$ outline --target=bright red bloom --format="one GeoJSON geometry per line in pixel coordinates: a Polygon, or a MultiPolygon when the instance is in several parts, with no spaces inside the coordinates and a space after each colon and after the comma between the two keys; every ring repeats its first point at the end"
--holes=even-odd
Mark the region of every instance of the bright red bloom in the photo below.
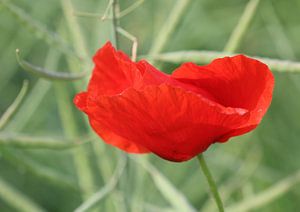
{"type": "Polygon", "coordinates": [[[266,65],[256,60],[240,55],[213,60],[211,64],[204,66],[198,66],[192,63],[185,63],[169,75],[162,73],[144,60],[137,62],[132,62],[123,52],[115,50],[109,42],[100,49],[93,58],[95,65],[87,92],[78,93],[73,101],[77,107],[88,115],[91,126],[104,141],[129,153],[144,153],[151,152],[165,159],[178,162],[188,160],[204,151],[212,144],[216,142],[225,142],[231,137],[243,134],[252,130],[258,125],[266,112],[271,102],[274,83],[274,77],[266,65]]]}

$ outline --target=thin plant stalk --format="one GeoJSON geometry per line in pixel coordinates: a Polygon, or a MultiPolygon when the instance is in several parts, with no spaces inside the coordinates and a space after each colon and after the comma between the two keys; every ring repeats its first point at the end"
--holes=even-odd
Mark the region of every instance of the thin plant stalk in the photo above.
{"type": "Polygon", "coordinates": [[[83,212],[91,210],[91,209],[105,197],[113,191],[113,190],[116,186],[125,168],[127,161],[126,157],[120,157],[118,165],[112,177],[110,178],[108,183],[102,188],[97,192],[95,193],[78,207],[78,208],[75,209],[75,212],[83,212]]]}
{"type": "Polygon", "coordinates": [[[16,210],[17,211],[23,211],[40,212],[45,211],[44,209],[28,197],[25,194],[13,187],[7,182],[4,179],[0,178],[0,198],[2,203],[2,201],[8,204],[11,208],[16,210]]]}
{"type": "Polygon", "coordinates": [[[248,4],[247,4],[245,9],[237,25],[233,31],[228,42],[227,43],[224,49],[224,51],[229,52],[235,52],[240,45],[242,39],[246,33],[246,32],[249,28],[251,22],[257,10],[260,0],[249,0],[248,4]]]}
{"type": "Polygon", "coordinates": [[[61,80],[63,81],[76,80],[80,79],[86,76],[87,73],[86,72],[78,73],[75,74],[63,72],[51,71],[41,67],[39,67],[28,62],[24,60],[20,57],[20,50],[18,49],[16,49],[16,58],[19,65],[26,71],[32,74],[36,75],[41,78],[44,78],[50,80],[61,80]]]}
{"type": "MultiPolygon", "coordinates": [[[[170,11],[169,16],[163,25],[160,31],[157,35],[158,35],[155,40],[154,40],[150,50],[149,49],[149,54],[150,56],[155,55],[161,52],[161,51],[165,45],[178,24],[184,14],[184,13],[188,7],[188,5],[193,1],[187,0],[177,0],[177,1],[172,10],[170,11]]],[[[155,59],[150,57],[149,60],[150,62],[154,62],[153,59],[155,59]]]]}
{"type": "MultiPolygon", "coordinates": [[[[101,19],[101,21],[110,20],[113,18],[108,14],[112,5],[112,1],[110,1],[107,6],[103,14],[101,15],[97,13],[87,12],[75,11],[73,14],[76,16],[81,17],[92,18],[101,19]]],[[[127,8],[120,12],[116,14],[117,19],[119,19],[126,16],[132,12],[144,3],[145,0],[140,0],[138,1],[137,1],[127,8]]]]}
{"type": "MultiPolygon", "coordinates": [[[[160,54],[148,56],[145,57],[148,58],[154,58],[154,60],[178,64],[191,61],[195,63],[201,64],[205,64],[209,63],[216,58],[231,56],[235,55],[236,54],[220,51],[196,51],[192,50],[190,51],[182,51],[168,52],[160,54]]],[[[285,73],[289,72],[292,73],[299,73],[300,71],[300,62],[298,61],[283,60],[279,59],[270,58],[253,56],[249,56],[262,62],[268,65],[270,69],[274,72],[278,72],[285,73]]],[[[142,58],[142,55],[141,57],[138,58],[142,58]]]]}
{"type": "Polygon", "coordinates": [[[247,211],[261,208],[262,207],[275,200],[281,196],[285,194],[292,189],[300,182],[300,171],[298,170],[297,172],[281,180],[275,184],[268,188],[240,202],[226,208],[227,211],[234,212],[247,211]]]}
{"type": "MultiPolygon", "coordinates": [[[[75,167],[77,174],[79,186],[82,192],[82,199],[85,200],[91,195],[95,192],[95,184],[93,176],[93,171],[91,168],[89,159],[87,155],[87,151],[84,147],[80,147],[82,148],[73,149],[72,153],[75,167]]],[[[54,86],[57,97],[58,108],[64,133],[67,138],[74,138],[78,136],[77,132],[78,132],[77,126],[73,115],[73,111],[67,108],[71,108],[69,95],[63,84],[55,83],[54,86]]]]}
{"type": "Polygon", "coordinates": [[[138,43],[137,38],[122,28],[120,27],[117,28],[117,29],[119,33],[131,41],[132,41],[132,47],[131,60],[135,62],[136,62],[137,54],[138,43]]]}
{"type": "Polygon", "coordinates": [[[9,120],[14,114],[15,112],[19,107],[27,92],[28,88],[28,82],[26,79],[23,83],[23,85],[19,93],[15,99],[14,101],[0,118],[0,129],[4,127],[9,120]]]}
{"type": "Polygon", "coordinates": [[[117,27],[118,29],[118,21],[117,17],[118,7],[118,0],[112,0],[112,9],[113,25],[113,37],[115,45],[115,46],[118,50],[119,45],[118,32],[117,27]]]}
{"type": "Polygon", "coordinates": [[[209,170],[208,166],[202,154],[201,154],[197,156],[197,158],[200,164],[200,166],[206,178],[212,195],[215,200],[215,201],[220,212],[224,212],[224,207],[220,196],[218,191],[217,186],[213,177],[209,170]]]}

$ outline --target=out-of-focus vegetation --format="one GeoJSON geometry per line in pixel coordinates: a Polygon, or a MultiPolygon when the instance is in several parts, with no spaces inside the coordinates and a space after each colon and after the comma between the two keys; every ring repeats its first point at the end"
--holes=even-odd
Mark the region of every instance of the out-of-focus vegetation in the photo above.
{"type": "MultiPolygon", "coordinates": [[[[15,50],[20,49],[22,58],[31,63],[51,70],[66,71],[74,74],[92,70],[91,58],[94,52],[113,36],[110,12],[106,21],[100,19],[108,4],[108,0],[91,0],[87,1],[71,0],[0,0],[0,114],[6,114],[0,123],[0,211],[83,211],[93,205],[93,211],[205,211],[216,211],[216,207],[210,199],[205,179],[196,160],[176,164],[162,160],[155,156],[125,155],[120,151],[103,143],[91,130],[82,114],[75,109],[72,100],[75,93],[85,89],[89,77],[76,81],[48,81],[23,71],[16,59],[15,50]],[[96,17],[79,17],[78,12],[97,13],[96,17]],[[22,92],[18,95],[24,80],[29,80],[29,87],[25,82],[22,92]],[[16,102],[10,107],[17,97],[16,102]]],[[[138,38],[139,46],[137,55],[144,55],[187,50],[204,50],[219,51],[226,50],[255,56],[268,57],[286,60],[300,60],[300,32],[300,0],[281,1],[269,0],[251,1],[251,4],[258,4],[249,17],[249,22],[239,35],[240,42],[234,41],[234,45],[228,43],[249,1],[245,0],[144,0],[134,11],[120,18],[120,26],[138,38]]],[[[300,73],[281,72],[275,73],[276,83],[273,101],[270,109],[258,129],[247,135],[232,139],[227,143],[213,145],[205,154],[211,170],[217,181],[223,200],[228,211],[298,211],[300,204],[300,175],[300,121],[300,73]]],[[[169,73],[178,66],[179,61],[161,62],[152,60],[160,69],[169,73]]],[[[120,48],[129,54],[132,42],[119,34],[120,48]]],[[[138,1],[132,0],[120,0],[120,11],[124,10],[138,1]]]]}

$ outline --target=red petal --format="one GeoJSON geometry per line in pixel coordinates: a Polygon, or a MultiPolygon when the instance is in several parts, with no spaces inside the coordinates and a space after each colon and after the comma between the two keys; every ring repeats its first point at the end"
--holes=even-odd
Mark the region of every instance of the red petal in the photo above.
{"type": "Polygon", "coordinates": [[[183,88],[185,90],[197,93],[210,100],[215,101],[214,97],[209,93],[201,88],[184,83],[181,82],[177,80],[170,78],[170,75],[168,75],[158,70],[146,61],[142,60],[137,63],[137,66],[143,75],[139,85],[133,87],[137,90],[142,90],[146,87],[150,85],[160,85],[164,83],[177,87],[183,88]]]}
{"type": "Polygon", "coordinates": [[[146,148],[133,142],[128,140],[123,137],[120,136],[105,128],[101,123],[97,121],[93,118],[90,118],[90,123],[92,127],[95,131],[103,140],[105,142],[108,144],[112,145],[129,153],[146,153],[150,151],[146,149],[146,148]]]}
{"type": "Polygon", "coordinates": [[[248,120],[249,116],[246,110],[234,108],[226,108],[212,102],[203,97],[179,88],[172,87],[164,84],[160,86],[148,86],[142,91],[137,91],[134,89],[128,89],[120,95],[114,96],[99,96],[96,100],[92,100],[89,106],[89,114],[93,114],[94,119],[109,131],[121,136],[131,141],[135,144],[142,146],[154,153],[168,160],[175,161],[185,161],[204,151],[221,136],[225,134],[248,120]]]}
{"type": "Polygon", "coordinates": [[[118,94],[122,92],[129,87],[133,87],[137,89],[141,89],[147,85],[158,85],[168,80],[169,80],[169,76],[158,70],[147,62],[143,60],[137,63],[132,62],[127,56],[126,54],[121,51],[116,51],[110,42],[108,42],[97,52],[93,59],[95,64],[91,80],[88,87],[88,91],[89,95],[95,96],[102,95],[114,95],[118,94]]]}
{"type": "Polygon", "coordinates": [[[144,60],[142,60],[136,63],[136,64],[138,68],[142,74],[142,79],[140,82],[140,84],[135,86],[135,88],[139,90],[144,88],[145,86],[152,85],[159,85],[170,80],[170,76],[158,70],[153,66],[146,61],[144,60]]]}
{"type": "Polygon", "coordinates": [[[123,52],[115,50],[109,42],[99,50],[94,58],[95,65],[92,77],[89,84],[87,92],[81,93],[74,98],[74,102],[78,108],[86,113],[94,130],[108,143],[128,152],[137,153],[152,152],[168,160],[177,161],[185,161],[204,151],[215,141],[224,142],[233,136],[243,134],[255,128],[259,123],[270,105],[274,83],[273,76],[267,66],[257,61],[241,55],[235,57],[218,59],[206,66],[198,66],[192,63],[185,63],[170,76],[161,72],[144,60],[137,63],[132,62],[123,52]]]}
{"type": "Polygon", "coordinates": [[[95,120],[93,112],[92,114],[90,108],[93,104],[94,103],[88,100],[88,93],[84,92],[77,94],[74,99],[74,103],[79,109],[83,111],[89,115],[90,124],[97,134],[107,143],[117,147],[127,152],[134,153],[144,153],[149,152],[147,149],[142,146],[136,144],[108,130],[100,123],[95,120]]]}
{"type": "Polygon", "coordinates": [[[215,60],[210,64],[206,66],[198,66],[192,63],[186,63],[176,70],[172,75],[172,77],[180,81],[203,89],[214,96],[217,102],[225,106],[243,108],[250,111],[250,117],[249,121],[221,138],[220,139],[222,142],[233,136],[243,134],[255,128],[260,122],[263,116],[266,112],[271,102],[274,83],[274,78],[268,67],[264,64],[256,60],[240,55],[232,57],[227,57],[215,60]]]}
{"type": "Polygon", "coordinates": [[[75,96],[73,101],[74,103],[77,107],[79,109],[84,112],[88,111],[87,110],[87,96],[88,96],[87,92],[82,92],[80,93],[79,93],[75,96]]]}
{"type": "Polygon", "coordinates": [[[134,63],[130,61],[130,60],[124,53],[116,51],[110,42],[108,42],[97,52],[93,59],[95,64],[91,80],[88,87],[88,91],[89,95],[97,96],[100,95],[114,95],[120,93],[141,79],[141,74],[134,63]]]}

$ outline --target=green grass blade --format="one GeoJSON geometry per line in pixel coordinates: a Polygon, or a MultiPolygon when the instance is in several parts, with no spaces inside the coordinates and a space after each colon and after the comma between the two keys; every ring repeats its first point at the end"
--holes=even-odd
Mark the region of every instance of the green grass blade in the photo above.
{"type": "Polygon", "coordinates": [[[40,212],[45,210],[43,209],[38,205],[30,199],[24,194],[19,191],[15,188],[13,187],[7,182],[4,179],[0,178],[0,196],[1,200],[8,204],[11,208],[13,208],[17,211],[40,212]]]}
{"type": "Polygon", "coordinates": [[[38,107],[42,101],[46,96],[47,93],[50,89],[52,84],[48,81],[41,79],[37,81],[37,82],[31,90],[24,101],[20,108],[11,120],[5,127],[5,130],[10,131],[16,132],[22,130],[30,120],[31,118],[35,113],[38,107]]]}
{"type": "Polygon", "coordinates": [[[114,2],[113,0],[109,0],[108,4],[105,10],[104,11],[104,12],[101,18],[102,21],[106,19],[109,13],[110,12],[114,2]]]}
{"type": "Polygon", "coordinates": [[[159,207],[154,204],[149,203],[145,202],[147,203],[143,203],[143,204],[145,211],[150,212],[174,212],[174,209],[172,208],[163,208],[159,207]]]}
{"type": "Polygon", "coordinates": [[[47,182],[59,187],[63,187],[69,189],[73,191],[78,191],[78,188],[74,179],[70,176],[68,176],[59,172],[52,168],[48,167],[44,164],[42,164],[37,161],[32,159],[21,152],[12,151],[11,149],[5,148],[1,148],[0,151],[1,151],[1,155],[5,161],[9,162],[15,169],[25,171],[45,182],[47,182]]]}
{"type": "MultiPolygon", "coordinates": [[[[155,55],[151,56],[155,59],[160,61],[173,63],[178,64],[180,64],[186,62],[193,62],[201,64],[206,64],[210,63],[214,59],[223,57],[237,55],[230,53],[226,52],[210,51],[179,51],[175,52],[172,52],[155,55]]],[[[267,64],[272,71],[277,72],[284,72],[299,73],[300,71],[300,62],[286,60],[274,59],[262,57],[256,57],[249,56],[260,61],[267,64]]]]}
{"type": "Polygon", "coordinates": [[[275,47],[276,52],[280,58],[287,58],[293,60],[297,58],[295,52],[294,47],[289,38],[285,29],[285,27],[281,22],[275,9],[273,3],[269,2],[270,1],[266,1],[264,2],[265,6],[264,9],[261,13],[261,15],[264,21],[265,26],[273,43],[275,47]]]}
{"type": "MultiPolygon", "coordinates": [[[[94,172],[91,168],[88,152],[86,148],[78,148],[72,152],[73,160],[77,175],[79,186],[82,193],[81,195],[83,200],[87,199],[95,192],[96,186],[94,180],[94,172]]],[[[64,85],[59,83],[55,83],[55,93],[56,93],[59,112],[65,135],[70,138],[78,136],[78,128],[75,121],[74,113],[69,109],[74,108],[70,95],[67,91],[64,85]]],[[[79,26],[73,14],[73,3],[69,0],[61,0],[61,5],[62,5],[65,17],[67,20],[68,27],[73,40],[75,51],[88,61],[87,58],[89,58],[88,53],[84,39],[79,26]]],[[[78,70],[78,66],[76,66],[68,57],[67,61],[71,72],[78,70]]],[[[61,24],[57,30],[63,34],[67,34],[65,30],[65,26],[61,24]]],[[[89,63],[84,63],[81,67],[87,70],[91,70],[89,63]]],[[[77,91],[82,89],[83,84],[74,84],[74,86],[77,91]]]]}
{"type": "Polygon", "coordinates": [[[22,87],[19,93],[12,104],[9,107],[1,117],[0,120],[0,129],[4,127],[5,125],[14,114],[15,112],[18,108],[26,94],[28,89],[28,82],[26,79],[23,83],[22,87]]]}
{"type": "Polygon", "coordinates": [[[252,21],[256,11],[257,11],[258,5],[260,1],[261,0],[249,0],[243,13],[237,25],[233,31],[224,49],[224,51],[229,52],[235,52],[240,45],[241,42],[246,32],[250,25],[251,21],[252,21]]]}
{"type": "MultiPolygon", "coordinates": [[[[72,153],[77,174],[80,190],[82,191],[82,195],[83,199],[87,199],[91,195],[94,193],[95,186],[93,176],[94,176],[89,160],[87,151],[84,147],[73,149],[72,153]]],[[[74,118],[73,113],[71,108],[75,108],[72,104],[71,99],[64,85],[64,84],[55,83],[55,91],[57,98],[57,102],[60,116],[63,128],[64,133],[66,137],[71,139],[78,136],[79,131],[74,118]]]]}
{"type": "Polygon", "coordinates": [[[73,11],[74,11],[72,2],[69,0],[61,0],[61,2],[64,14],[67,21],[67,24],[70,31],[70,35],[72,36],[73,41],[75,50],[78,55],[86,61],[90,61],[89,58],[89,56],[84,37],[82,33],[79,25],[77,21],[75,15],[74,17],[73,11]]]}
{"type": "Polygon", "coordinates": [[[139,160],[133,159],[138,163],[149,173],[153,180],[157,188],[165,198],[173,207],[176,211],[195,212],[196,210],[188,201],[184,195],[174,187],[174,185],[164,176],[158,171],[155,167],[145,160],[139,160]]]}
{"type": "MultiPolygon", "coordinates": [[[[52,82],[44,80],[45,79],[39,79],[29,93],[24,101],[24,102],[14,117],[7,125],[5,128],[6,131],[10,131],[14,132],[14,133],[22,130],[28,123],[32,117],[36,112],[43,99],[47,97],[47,95],[46,95],[52,86],[52,82]]],[[[59,59],[60,55],[62,54],[58,53],[52,49],[50,49],[49,52],[46,57],[45,68],[48,69],[55,69],[57,66],[59,59]]]]}
{"type": "Polygon", "coordinates": [[[137,0],[137,1],[125,9],[123,10],[118,14],[117,13],[117,18],[121,18],[124,17],[129,14],[143,4],[145,0],[137,0]]]}
{"type": "MultiPolygon", "coordinates": [[[[218,187],[220,193],[222,197],[222,200],[225,204],[227,200],[231,197],[233,192],[241,188],[250,178],[257,170],[262,158],[262,152],[260,148],[256,146],[253,147],[249,149],[247,145],[246,148],[247,146],[246,156],[243,162],[237,170],[236,172],[232,173],[230,177],[218,187]]],[[[215,206],[215,204],[213,200],[208,200],[203,206],[200,210],[207,211],[213,211],[215,206]]],[[[244,154],[244,150],[242,153],[244,154]]]]}
{"type": "Polygon", "coordinates": [[[70,140],[62,139],[58,139],[51,137],[35,137],[24,135],[19,135],[0,133],[0,146],[9,146],[18,148],[31,149],[46,149],[59,150],[63,150],[72,148],[77,147],[88,142],[85,141],[79,141],[82,139],[76,139],[72,141],[70,140]]]}
{"type": "Polygon", "coordinates": [[[263,206],[275,200],[286,193],[293,188],[296,184],[300,183],[300,171],[299,171],[294,174],[293,175],[288,177],[273,185],[269,188],[264,191],[261,192],[248,199],[246,199],[241,202],[231,206],[227,207],[226,211],[235,212],[240,212],[247,211],[255,209],[258,209],[263,206]]]}
{"type": "Polygon", "coordinates": [[[40,38],[46,41],[50,46],[55,47],[64,53],[74,58],[75,57],[79,58],[72,50],[68,45],[57,33],[49,31],[45,26],[38,22],[23,10],[15,5],[11,3],[11,1],[4,0],[0,0],[0,2],[4,7],[9,12],[23,25],[28,28],[29,31],[33,32],[34,35],[38,38],[40,38]]]}
{"type": "MultiPolygon", "coordinates": [[[[110,2],[106,9],[102,15],[98,14],[99,13],[83,12],[79,11],[73,12],[74,15],[79,17],[94,18],[99,19],[103,21],[108,19],[112,19],[112,17],[109,17],[108,14],[109,10],[111,6],[111,4],[110,2]]],[[[115,16],[119,19],[126,16],[135,10],[144,3],[145,0],[137,0],[137,1],[125,9],[119,12],[120,13],[115,16]]]]}
{"type": "MultiPolygon", "coordinates": [[[[149,51],[149,55],[154,55],[160,53],[175,29],[187,8],[188,6],[192,1],[190,0],[177,0],[173,8],[169,13],[170,14],[169,16],[161,28],[161,30],[157,33],[157,37],[156,38],[153,42],[149,51]]],[[[152,60],[151,56],[149,60],[152,60]]]]}
{"type": "Polygon", "coordinates": [[[94,194],[82,204],[77,208],[76,207],[75,212],[83,212],[91,210],[94,206],[98,203],[106,196],[111,193],[116,186],[125,168],[127,161],[126,157],[124,156],[122,157],[120,157],[117,168],[116,169],[113,175],[103,188],[94,194]]]}

